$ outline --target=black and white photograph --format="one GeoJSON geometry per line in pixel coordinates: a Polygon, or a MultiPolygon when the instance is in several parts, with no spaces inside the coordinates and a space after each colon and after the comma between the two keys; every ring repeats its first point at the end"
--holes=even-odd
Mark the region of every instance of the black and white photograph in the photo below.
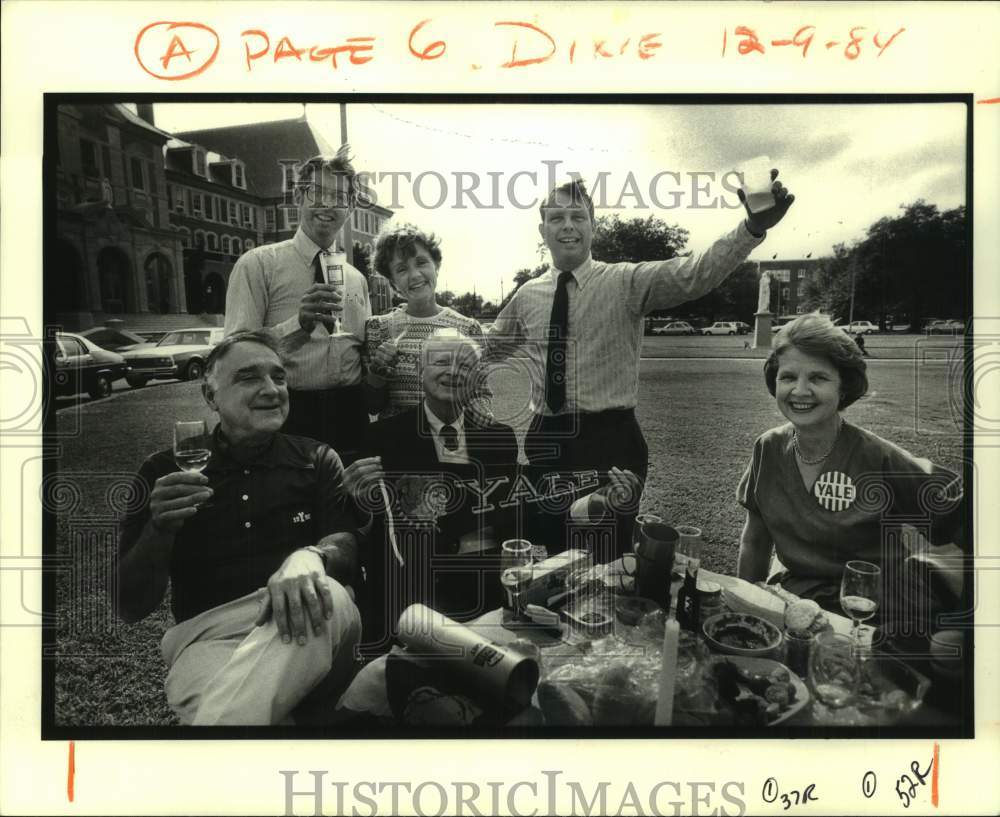
{"type": "Polygon", "coordinates": [[[42,478],[47,611],[53,623],[43,635],[43,731],[57,738],[566,738],[972,737],[975,498],[970,418],[979,396],[968,380],[973,335],[971,98],[967,95],[653,96],[245,96],[52,94],[45,98],[44,318],[47,348],[46,440],[57,450],[42,478]]]}
{"type": "Polygon", "coordinates": [[[560,2],[290,0],[280,3],[6,0],[0,27],[0,808],[2,814],[675,814],[997,814],[998,806],[1000,599],[996,487],[1000,466],[1000,233],[998,2],[560,2]]]}

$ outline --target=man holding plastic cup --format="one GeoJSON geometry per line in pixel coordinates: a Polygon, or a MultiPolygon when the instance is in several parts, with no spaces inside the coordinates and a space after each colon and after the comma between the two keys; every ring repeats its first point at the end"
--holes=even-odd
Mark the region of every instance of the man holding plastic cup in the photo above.
{"type": "Polygon", "coordinates": [[[294,200],[299,210],[299,228],[291,240],[258,247],[243,255],[235,265],[228,284],[225,322],[226,334],[270,326],[283,340],[288,369],[289,415],[284,432],[310,437],[331,445],[345,462],[352,462],[368,422],[361,386],[363,372],[361,352],[365,321],[372,315],[366,279],[334,245],[357,200],[360,184],[344,145],[335,157],[316,156],[298,166],[294,200]]]}
{"type": "MultiPolygon", "coordinates": [[[[613,465],[632,471],[644,482],[648,469],[648,448],[635,416],[644,315],[695,299],[719,285],[783,218],[794,198],[778,180],[776,169],[771,174],[772,207],[752,213],[743,190],[738,193],[747,210],[743,221],[703,252],[661,261],[606,263],[592,258],[590,251],[595,229],[594,206],[583,182],[577,179],[554,188],[540,206],[539,233],[552,255],[552,270],[520,286],[488,332],[491,357],[511,356],[516,349],[528,357],[533,417],[525,441],[525,454],[538,473],[595,470],[608,473],[613,465]]],[[[618,530],[615,546],[618,553],[626,552],[631,541],[631,528],[618,530]]]]}

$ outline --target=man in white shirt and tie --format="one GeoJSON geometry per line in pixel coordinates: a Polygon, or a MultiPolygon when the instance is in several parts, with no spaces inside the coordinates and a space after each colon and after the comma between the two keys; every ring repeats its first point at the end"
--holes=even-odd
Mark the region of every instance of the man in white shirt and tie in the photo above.
{"type": "MultiPolygon", "coordinates": [[[[777,179],[777,171],[771,171],[775,206],[757,213],[751,213],[729,233],[715,241],[705,252],[667,260],[632,263],[607,263],[593,259],[590,252],[594,229],[594,206],[583,182],[577,179],[554,188],[541,205],[539,231],[553,258],[551,271],[520,286],[487,333],[491,356],[505,356],[516,350],[528,356],[533,418],[525,440],[525,453],[537,474],[595,469],[606,473],[615,465],[631,470],[644,482],[648,468],[648,447],[635,417],[644,315],[698,298],[720,284],[764,238],[767,231],[781,220],[794,199],[777,179]]],[[[616,547],[620,553],[629,547],[630,529],[621,531],[616,547]]]]}
{"type": "Polygon", "coordinates": [[[372,314],[366,278],[335,251],[335,242],[356,203],[359,182],[344,145],[335,157],[317,156],[299,165],[294,195],[299,208],[300,226],[292,239],[255,248],[238,259],[227,286],[225,335],[268,327],[282,338],[288,376],[289,414],[283,433],[310,437],[331,445],[347,464],[355,458],[368,421],[361,388],[362,374],[361,352],[365,322],[372,314]],[[328,283],[328,270],[342,267],[343,284],[328,283]]]}

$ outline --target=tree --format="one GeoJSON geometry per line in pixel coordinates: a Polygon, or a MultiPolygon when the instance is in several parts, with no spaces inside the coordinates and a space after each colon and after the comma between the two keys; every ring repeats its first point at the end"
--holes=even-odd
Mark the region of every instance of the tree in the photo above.
{"type": "Polygon", "coordinates": [[[369,247],[355,244],[353,250],[353,258],[352,265],[367,278],[371,275],[372,271],[371,262],[372,251],[369,247]]]}
{"type": "Polygon", "coordinates": [[[455,293],[449,290],[444,290],[435,292],[435,299],[440,306],[449,307],[453,307],[455,299],[455,293]]]}
{"type": "Polygon", "coordinates": [[[758,300],[758,285],[757,266],[755,262],[746,261],[739,266],[716,288],[697,299],[671,311],[679,318],[698,317],[706,318],[711,322],[719,320],[742,320],[752,324],[758,300]]]}
{"type": "Polygon", "coordinates": [[[681,253],[685,248],[689,235],[688,231],[676,225],[670,225],[651,214],[644,219],[637,217],[623,221],[618,214],[599,216],[595,221],[592,254],[595,259],[610,263],[621,262],[634,262],[669,259],[681,253]]]}
{"type": "Polygon", "coordinates": [[[451,304],[451,308],[460,313],[468,317],[473,317],[481,313],[483,304],[483,297],[470,292],[467,292],[459,296],[455,297],[451,304]]]}
{"type": "Polygon", "coordinates": [[[550,266],[548,262],[544,262],[534,268],[523,268],[514,273],[514,279],[515,286],[503,299],[497,309],[498,312],[502,310],[521,286],[528,281],[540,276],[549,270],[550,266]]]}
{"type": "Polygon", "coordinates": [[[869,227],[866,236],[849,247],[842,244],[835,246],[834,253],[807,282],[804,303],[808,309],[820,308],[846,321],[850,314],[852,279],[854,294],[854,319],[876,320],[885,330],[889,314],[896,321],[905,314],[914,327],[931,315],[967,317],[967,296],[970,284],[966,272],[968,251],[965,234],[965,207],[959,207],[942,213],[932,204],[920,200],[908,205],[901,205],[902,215],[880,219],[869,227]]]}

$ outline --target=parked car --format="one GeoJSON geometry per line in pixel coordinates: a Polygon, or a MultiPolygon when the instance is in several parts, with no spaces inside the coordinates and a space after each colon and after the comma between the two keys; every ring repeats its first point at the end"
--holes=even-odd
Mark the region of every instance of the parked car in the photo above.
{"type": "Polygon", "coordinates": [[[849,324],[842,325],[839,327],[849,334],[871,334],[879,332],[879,327],[867,320],[855,321],[849,324]]]}
{"type": "Polygon", "coordinates": [[[753,328],[748,324],[741,321],[736,321],[737,330],[738,334],[749,334],[753,328]]]}
{"type": "Polygon", "coordinates": [[[684,321],[673,321],[662,326],[656,327],[652,330],[654,335],[695,335],[697,330],[690,324],[684,321]]]}
{"type": "Polygon", "coordinates": [[[106,350],[118,352],[129,350],[139,345],[148,343],[146,338],[124,329],[114,329],[107,327],[95,327],[80,332],[79,335],[86,338],[97,345],[106,350]]]}
{"type": "Polygon", "coordinates": [[[203,375],[205,361],[212,348],[223,339],[223,329],[199,327],[168,332],[156,344],[123,353],[126,364],[125,378],[132,388],[142,388],[150,379],[170,379],[197,380],[203,375]]]}
{"type": "Polygon", "coordinates": [[[736,335],[739,331],[736,322],[716,322],[700,331],[702,335],[736,335]]]}
{"type": "Polygon", "coordinates": [[[126,364],[122,355],[102,348],[85,337],[69,333],[57,333],[55,356],[55,389],[58,394],[71,395],[86,392],[94,399],[106,397],[111,393],[113,383],[125,375],[126,364]]]}
{"type": "Polygon", "coordinates": [[[925,332],[928,334],[964,334],[966,326],[964,321],[956,319],[935,319],[925,325],[925,332]]]}

